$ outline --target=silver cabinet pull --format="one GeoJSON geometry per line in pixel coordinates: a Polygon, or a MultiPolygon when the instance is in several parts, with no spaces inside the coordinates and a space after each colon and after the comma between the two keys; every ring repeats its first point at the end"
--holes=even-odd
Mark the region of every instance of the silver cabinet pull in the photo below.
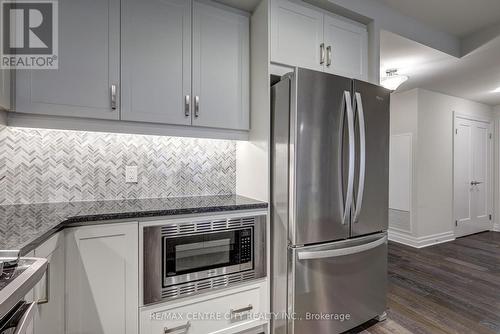
{"type": "Polygon", "coordinates": [[[364,117],[364,111],[362,101],[362,97],[360,93],[356,91],[354,102],[354,111],[357,111],[357,117],[359,129],[359,148],[360,152],[359,159],[360,159],[359,164],[358,188],[356,201],[354,205],[354,211],[353,222],[356,223],[358,222],[361,211],[364,192],[365,183],[366,165],[366,133],[364,117]]]}
{"type": "Polygon", "coordinates": [[[112,110],[116,110],[117,108],[117,86],[116,84],[112,84],[110,89],[111,101],[111,108],[112,110]]]}
{"type": "Polygon", "coordinates": [[[185,98],[185,108],[184,113],[185,111],[185,116],[188,117],[190,116],[190,95],[186,95],[185,98]]]}
{"type": "Polygon", "coordinates": [[[329,45],[326,49],[326,63],[327,67],[331,66],[332,62],[332,47],[330,46],[329,45]]]}
{"type": "Polygon", "coordinates": [[[320,64],[324,64],[325,60],[325,45],[326,44],[322,43],[320,45],[320,64]]]}
{"type": "Polygon", "coordinates": [[[165,327],[164,330],[164,334],[174,333],[178,334],[187,333],[191,325],[190,321],[189,320],[186,324],[175,327],[170,327],[172,328],[165,327]]]}
{"type": "Polygon", "coordinates": [[[483,183],[484,182],[475,181],[471,181],[470,185],[471,183],[471,187],[472,186],[478,185],[483,183]]]}
{"type": "Polygon", "coordinates": [[[197,119],[199,117],[200,109],[199,111],[200,101],[199,96],[195,96],[195,104],[194,109],[195,107],[194,114],[197,119]]]}
{"type": "Polygon", "coordinates": [[[239,314],[248,312],[252,310],[253,308],[252,304],[247,306],[239,309],[231,309],[230,312],[231,317],[235,316],[239,314]]]}
{"type": "Polygon", "coordinates": [[[45,294],[44,298],[41,298],[37,300],[37,304],[40,305],[49,303],[50,299],[50,262],[47,266],[47,267],[45,275],[45,294]]]}

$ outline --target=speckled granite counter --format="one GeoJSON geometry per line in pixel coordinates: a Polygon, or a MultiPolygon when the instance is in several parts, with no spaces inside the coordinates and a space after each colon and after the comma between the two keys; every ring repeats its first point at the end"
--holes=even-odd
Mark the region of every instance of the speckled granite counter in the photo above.
{"type": "Polygon", "coordinates": [[[70,227],[101,223],[111,220],[132,219],[200,213],[204,213],[267,208],[267,203],[236,195],[223,195],[219,196],[184,197],[155,199],[138,199],[111,201],[81,202],[46,204],[0,206],[0,249],[20,249],[23,256],[28,253],[46,240],[52,235],[66,227],[70,227]]]}

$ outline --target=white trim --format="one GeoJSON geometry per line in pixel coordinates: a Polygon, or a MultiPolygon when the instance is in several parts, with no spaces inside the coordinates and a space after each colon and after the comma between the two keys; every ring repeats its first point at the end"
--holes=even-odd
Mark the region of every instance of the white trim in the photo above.
{"type": "Polygon", "coordinates": [[[489,118],[476,115],[466,114],[461,113],[454,111],[454,114],[455,118],[460,118],[466,120],[481,122],[491,124],[494,120],[493,118],[489,118]]]}
{"type": "Polygon", "coordinates": [[[496,232],[500,232],[500,224],[494,224],[492,231],[496,232]]]}
{"type": "Polygon", "coordinates": [[[389,240],[395,242],[399,243],[416,248],[421,248],[430,246],[438,244],[455,240],[455,236],[453,231],[450,231],[427,236],[419,237],[414,237],[414,236],[389,229],[388,232],[388,236],[389,240]]]}

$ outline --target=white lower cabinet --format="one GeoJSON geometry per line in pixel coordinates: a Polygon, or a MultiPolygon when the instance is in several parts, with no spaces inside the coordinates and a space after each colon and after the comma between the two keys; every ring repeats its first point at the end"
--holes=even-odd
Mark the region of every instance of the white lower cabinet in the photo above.
{"type": "Polygon", "coordinates": [[[210,334],[214,333],[221,334],[246,333],[264,333],[267,321],[262,317],[268,310],[266,281],[220,291],[207,295],[189,297],[176,302],[171,302],[160,305],[151,306],[142,308],[140,314],[140,322],[141,334],[210,334]]]}
{"type": "Polygon", "coordinates": [[[34,334],[65,334],[65,304],[64,300],[65,284],[65,254],[64,231],[53,236],[34,251],[34,257],[45,258],[49,261],[49,267],[48,271],[34,289],[34,297],[37,302],[37,312],[33,321],[34,334]]]}
{"type": "Polygon", "coordinates": [[[66,247],[66,334],[136,334],[138,330],[138,223],[122,223],[82,227],[67,230],[66,247]]]}

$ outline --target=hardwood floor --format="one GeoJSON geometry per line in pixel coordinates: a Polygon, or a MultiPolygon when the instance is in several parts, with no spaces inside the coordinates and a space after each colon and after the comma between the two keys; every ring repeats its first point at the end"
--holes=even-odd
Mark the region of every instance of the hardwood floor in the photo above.
{"type": "Polygon", "coordinates": [[[429,333],[435,334],[452,333],[474,333],[487,334],[500,333],[500,232],[486,232],[461,238],[451,242],[421,249],[417,249],[394,243],[389,244],[389,270],[388,319],[380,323],[373,321],[358,328],[350,333],[416,333],[420,334],[429,333]]]}

